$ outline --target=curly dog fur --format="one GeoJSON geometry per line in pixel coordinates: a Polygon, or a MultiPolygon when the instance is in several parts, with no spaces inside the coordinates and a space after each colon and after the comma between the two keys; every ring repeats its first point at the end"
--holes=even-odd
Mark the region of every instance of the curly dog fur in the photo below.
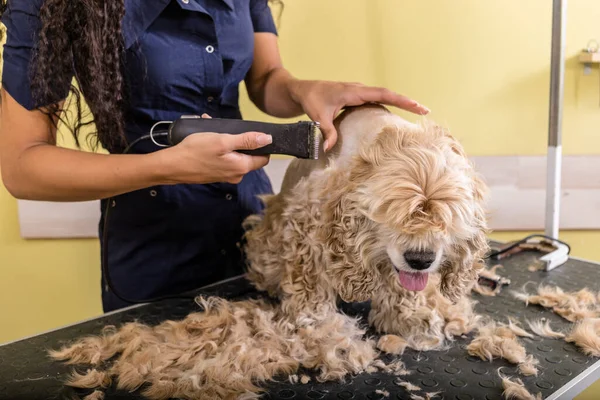
{"type": "Polygon", "coordinates": [[[251,217],[246,222],[248,277],[258,289],[282,300],[282,311],[291,314],[325,304],[335,309],[338,297],[347,302],[373,301],[370,321],[379,332],[406,334],[407,320],[425,299],[421,292],[404,288],[398,275],[420,274],[417,279],[428,279],[428,275],[439,273],[439,291],[454,303],[469,293],[476,280],[488,248],[485,208],[486,187],[473,168],[459,142],[444,129],[432,123],[418,125],[409,123],[380,106],[364,106],[344,111],[335,122],[340,139],[331,153],[322,156],[319,162],[295,159],[287,169],[281,192],[265,199],[266,209],[264,215],[251,217]],[[425,271],[412,271],[405,260],[406,252],[429,252],[435,259],[425,271]]]}
{"type": "Polygon", "coordinates": [[[399,374],[406,372],[399,363],[393,367],[376,360],[379,350],[400,355],[406,347],[424,350],[438,348],[448,339],[473,331],[479,318],[473,311],[470,292],[483,265],[482,258],[488,249],[484,203],[486,187],[469,162],[460,144],[444,129],[432,123],[410,124],[381,106],[371,105],[345,110],[334,122],[341,138],[333,149],[316,161],[294,160],[287,169],[281,192],[265,199],[266,211],[245,221],[248,277],[258,290],[275,298],[275,302],[249,300],[233,302],[222,299],[198,299],[204,309],[178,321],[166,321],[154,327],[132,322],[118,329],[109,326],[101,336],[84,338],[51,354],[56,359],[93,366],[87,374],[75,374],[69,385],[88,388],[105,387],[117,376],[121,388],[132,390],[144,387],[143,394],[150,398],[252,398],[260,389],[257,384],[281,375],[293,376],[301,367],[318,370],[317,380],[343,379],[348,374],[356,374],[378,368],[399,374]],[[348,302],[372,300],[368,323],[383,335],[378,342],[365,337],[366,330],[357,320],[337,311],[339,299],[348,302]],[[101,365],[113,359],[109,366],[101,365]]]}

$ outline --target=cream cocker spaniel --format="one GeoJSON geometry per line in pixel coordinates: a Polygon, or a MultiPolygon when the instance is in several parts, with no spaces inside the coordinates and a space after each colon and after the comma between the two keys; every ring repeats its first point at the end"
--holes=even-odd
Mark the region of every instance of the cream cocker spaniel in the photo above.
{"type": "Polygon", "coordinates": [[[264,215],[250,217],[245,224],[247,241],[245,249],[248,260],[248,277],[258,289],[282,300],[282,311],[288,315],[325,306],[335,309],[338,297],[347,302],[372,301],[369,321],[379,332],[405,334],[407,319],[418,310],[425,296],[423,292],[427,285],[434,285],[446,299],[454,303],[468,296],[483,264],[482,258],[488,250],[485,204],[487,188],[470,163],[460,143],[443,128],[432,123],[411,124],[382,106],[369,105],[345,110],[335,121],[339,139],[334,148],[318,160],[293,160],[287,169],[280,193],[264,198],[266,208],[264,215]]]}

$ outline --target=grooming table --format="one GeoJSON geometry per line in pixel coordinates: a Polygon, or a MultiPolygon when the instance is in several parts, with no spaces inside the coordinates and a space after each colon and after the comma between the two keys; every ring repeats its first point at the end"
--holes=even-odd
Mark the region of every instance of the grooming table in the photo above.
{"type": "MultiPolygon", "coordinates": [[[[540,360],[538,377],[519,376],[516,367],[503,360],[488,362],[469,356],[465,349],[473,336],[454,342],[450,350],[434,352],[417,352],[409,349],[401,357],[407,369],[413,371],[410,375],[399,377],[382,373],[363,374],[348,380],[346,384],[330,383],[318,383],[313,379],[307,384],[292,384],[284,379],[267,385],[268,392],[263,399],[409,399],[411,394],[421,395],[425,392],[442,392],[438,398],[464,400],[502,400],[502,386],[496,370],[501,366],[503,375],[522,379],[533,395],[540,391],[545,399],[572,399],[600,377],[600,360],[582,355],[575,346],[561,339],[519,338],[529,353],[540,360]],[[409,392],[394,383],[399,378],[421,387],[422,392],[409,392]],[[389,392],[387,397],[377,390],[389,392]]],[[[103,326],[111,324],[118,325],[135,319],[152,325],[168,319],[180,319],[199,308],[192,300],[168,300],[160,303],[135,306],[63,328],[0,346],[0,400],[67,399],[74,391],[61,384],[73,367],[48,360],[45,349],[57,348],[60,344],[83,335],[99,333],[103,326]]],[[[536,306],[527,307],[510,295],[509,290],[520,290],[527,281],[556,285],[568,291],[584,288],[600,291],[600,271],[599,264],[572,258],[564,265],[549,272],[530,272],[527,268],[540,253],[524,252],[500,261],[504,267],[498,270],[499,274],[512,280],[496,297],[474,296],[480,302],[476,307],[478,312],[506,322],[505,316],[511,316],[519,320],[524,328],[528,329],[525,319],[549,318],[554,329],[565,330],[571,325],[549,310],[536,306]]],[[[200,289],[199,293],[238,299],[259,296],[244,279],[241,277],[200,289]]],[[[105,399],[142,399],[139,395],[108,390],[105,399]]],[[[343,305],[346,313],[367,315],[368,304],[343,305]]],[[[384,355],[384,360],[393,360],[392,356],[384,355]]],[[[492,247],[501,245],[492,241],[492,247]]],[[[535,284],[527,287],[531,291],[535,284]]],[[[76,392],[84,395],[90,392],[76,392]]]]}

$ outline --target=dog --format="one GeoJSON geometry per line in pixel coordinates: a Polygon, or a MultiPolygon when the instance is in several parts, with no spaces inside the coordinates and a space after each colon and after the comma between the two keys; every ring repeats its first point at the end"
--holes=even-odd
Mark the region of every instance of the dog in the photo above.
{"type": "Polygon", "coordinates": [[[379,104],[347,108],[335,121],[339,139],[331,152],[320,154],[318,161],[294,159],[286,171],[280,193],[264,198],[265,212],[245,220],[245,252],[248,262],[248,277],[257,289],[281,300],[282,311],[288,315],[325,306],[335,309],[338,298],[348,303],[372,300],[369,321],[378,332],[407,334],[407,320],[425,301],[424,291],[428,285],[436,285],[446,299],[455,304],[469,294],[483,265],[483,257],[488,252],[486,212],[487,187],[467,157],[461,144],[446,129],[429,122],[418,124],[409,122],[379,104]]]}
{"type": "Polygon", "coordinates": [[[485,209],[486,185],[473,168],[459,142],[443,128],[430,122],[410,123],[377,104],[347,108],[334,122],[340,137],[332,150],[315,160],[293,160],[287,168],[280,193],[264,197],[265,210],[244,220],[244,251],[247,261],[247,279],[265,296],[258,300],[195,299],[204,311],[191,313],[181,321],[165,321],[153,327],[132,321],[120,327],[106,327],[101,335],[83,338],[49,354],[53,359],[93,366],[84,375],[75,372],[67,385],[84,388],[105,388],[116,377],[120,389],[135,390],[145,385],[141,394],[151,399],[192,398],[258,398],[259,384],[283,375],[292,379],[301,368],[317,371],[318,381],[343,380],[346,376],[376,369],[404,374],[402,364],[388,365],[377,359],[379,351],[400,355],[406,347],[422,350],[440,349],[444,342],[472,331],[478,321],[469,296],[488,249],[485,209]],[[366,327],[338,310],[338,299],[347,302],[372,301],[367,323],[382,335],[377,341],[366,335],[366,327]]]}

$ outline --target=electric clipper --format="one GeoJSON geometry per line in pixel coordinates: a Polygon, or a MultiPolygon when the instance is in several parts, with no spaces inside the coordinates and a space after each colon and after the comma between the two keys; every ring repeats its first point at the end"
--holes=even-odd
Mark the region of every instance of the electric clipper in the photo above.
{"type": "Polygon", "coordinates": [[[190,135],[195,133],[208,132],[231,134],[239,134],[251,131],[261,132],[272,136],[272,143],[259,149],[249,150],[238,150],[238,152],[251,155],[286,155],[304,159],[318,159],[322,139],[322,135],[317,122],[307,121],[301,121],[294,123],[274,123],[242,120],[237,119],[204,118],[194,115],[185,115],[168,124],[167,137],[170,145],[176,145],[190,135]]]}

